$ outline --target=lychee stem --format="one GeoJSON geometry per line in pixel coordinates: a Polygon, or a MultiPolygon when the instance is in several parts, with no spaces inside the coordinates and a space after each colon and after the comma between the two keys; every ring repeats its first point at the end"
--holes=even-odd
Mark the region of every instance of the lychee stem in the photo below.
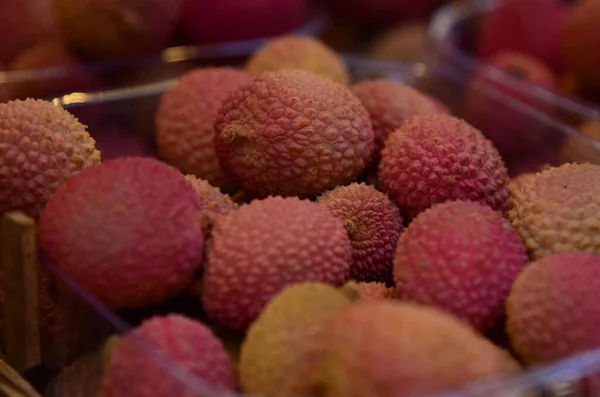
{"type": "Polygon", "coordinates": [[[353,238],[357,230],[356,223],[349,219],[345,219],[347,220],[344,220],[343,224],[348,234],[351,239],[353,238]]]}
{"type": "Polygon", "coordinates": [[[220,136],[221,140],[230,145],[234,143],[240,135],[235,131],[235,129],[230,127],[226,127],[220,134],[220,136]]]}

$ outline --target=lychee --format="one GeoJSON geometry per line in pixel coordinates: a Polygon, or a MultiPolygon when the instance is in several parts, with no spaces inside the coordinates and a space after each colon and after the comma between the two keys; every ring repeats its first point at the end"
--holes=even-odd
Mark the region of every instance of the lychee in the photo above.
{"type": "Polygon", "coordinates": [[[473,329],[450,315],[432,308],[391,301],[357,302],[336,316],[325,330],[325,350],[320,382],[316,386],[326,397],[361,397],[365,396],[384,397],[433,395],[464,387],[474,382],[515,374],[520,371],[520,365],[507,353],[476,333],[473,329]]]}
{"type": "Polygon", "coordinates": [[[251,75],[256,76],[268,71],[274,71],[292,68],[307,71],[330,79],[335,82],[345,85],[349,84],[350,78],[348,70],[338,54],[328,47],[317,38],[308,36],[284,35],[270,40],[247,61],[246,69],[251,75]]]}
{"type": "Polygon", "coordinates": [[[581,252],[600,253],[600,237],[598,233],[598,225],[600,221],[600,205],[597,198],[600,194],[600,165],[568,163],[539,172],[534,179],[515,192],[512,201],[512,207],[508,213],[510,221],[520,234],[534,260],[553,253],[568,252],[581,252]]]}
{"type": "Polygon", "coordinates": [[[396,27],[387,30],[373,41],[370,46],[369,52],[371,56],[377,59],[388,60],[397,60],[407,62],[415,62],[424,61],[427,56],[427,47],[429,38],[428,31],[428,26],[425,22],[415,21],[400,24],[396,27]]]}
{"type": "Polygon", "coordinates": [[[134,308],[161,302],[176,295],[189,286],[201,264],[204,240],[196,215],[199,209],[198,200],[191,186],[175,168],[151,158],[121,157],[89,168],[70,179],[53,194],[40,216],[39,229],[41,247],[57,265],[84,288],[113,309],[134,308]]]}
{"type": "Polygon", "coordinates": [[[379,169],[379,176],[383,189],[399,207],[403,215],[407,215],[411,218],[432,205],[450,200],[469,200],[479,202],[499,211],[505,211],[508,197],[508,175],[502,159],[494,146],[485,138],[481,132],[461,119],[448,115],[440,115],[416,116],[407,121],[386,140],[379,169]]]}
{"type": "Polygon", "coordinates": [[[211,185],[219,187],[226,187],[228,181],[219,164],[214,147],[214,133],[213,126],[217,113],[228,94],[251,80],[250,76],[242,70],[227,67],[196,68],[181,75],[177,80],[162,96],[156,114],[156,139],[159,156],[168,163],[178,168],[182,173],[191,174],[208,181],[211,185]]]}
{"type": "Polygon", "coordinates": [[[479,203],[454,201],[434,205],[416,217],[399,240],[394,265],[394,272],[398,297],[421,304],[434,306],[457,316],[481,331],[487,331],[504,314],[504,303],[513,280],[528,262],[527,251],[518,233],[501,214],[479,203]]]}
{"type": "Polygon", "coordinates": [[[111,358],[105,369],[101,382],[101,395],[107,397],[126,397],[175,396],[187,394],[189,386],[169,373],[163,364],[157,362],[163,358],[176,368],[180,368],[195,377],[207,394],[227,392],[233,392],[236,386],[235,369],[221,342],[208,327],[201,323],[178,314],[170,314],[165,316],[155,316],[145,321],[139,326],[118,340],[112,351],[111,358]]]}
{"type": "Polygon", "coordinates": [[[352,255],[350,241],[341,221],[337,219],[325,208],[313,202],[296,198],[269,197],[263,200],[255,200],[224,217],[216,223],[212,233],[212,244],[208,254],[208,262],[203,277],[202,298],[207,315],[217,324],[227,328],[238,330],[244,329],[255,319],[266,304],[286,286],[303,281],[320,281],[340,286],[346,279],[352,255]]]}
{"type": "Polygon", "coordinates": [[[303,197],[314,196],[340,185],[351,183],[360,175],[370,161],[374,150],[374,135],[367,111],[349,89],[326,78],[300,70],[285,69],[275,72],[266,72],[234,92],[224,101],[215,123],[215,140],[216,150],[223,170],[242,190],[260,197],[271,195],[299,196],[303,197]]]}
{"type": "Polygon", "coordinates": [[[561,148],[560,159],[562,163],[572,162],[585,163],[600,164],[600,122],[593,120],[588,120],[579,126],[580,135],[569,135],[563,143],[561,148]]]}
{"type": "Polygon", "coordinates": [[[600,14],[600,2],[596,1],[580,1],[573,5],[567,16],[561,33],[560,42],[560,53],[567,68],[575,73],[584,84],[588,84],[596,88],[600,86],[600,69],[597,37],[599,31],[597,21],[600,14]]]}
{"type": "Polygon", "coordinates": [[[0,103],[0,214],[13,210],[21,210],[30,216],[36,218],[50,197],[58,187],[68,179],[82,170],[100,162],[100,153],[95,147],[95,141],[90,137],[86,126],[82,124],[66,110],[47,101],[28,99],[23,101],[17,100],[6,103],[0,103]]]}
{"type": "Polygon", "coordinates": [[[310,379],[318,369],[318,363],[324,347],[322,339],[324,328],[333,317],[351,305],[351,301],[336,288],[326,284],[314,282],[296,284],[286,288],[269,303],[249,329],[242,345],[239,365],[240,383],[244,392],[269,397],[294,396],[310,396],[310,379]]]}
{"type": "Polygon", "coordinates": [[[550,363],[600,347],[600,334],[596,331],[600,326],[600,308],[597,304],[600,298],[600,255],[585,253],[561,253],[547,256],[532,263],[519,275],[512,287],[507,304],[507,329],[513,346],[519,355],[529,364],[550,363]]]}
{"type": "Polygon", "coordinates": [[[327,208],[337,218],[341,221],[346,229],[352,245],[352,260],[349,277],[358,281],[377,281],[389,284],[393,282],[392,265],[398,239],[403,229],[402,218],[399,210],[395,205],[385,194],[378,191],[373,187],[365,184],[352,183],[346,186],[341,186],[325,193],[318,198],[317,202],[327,208]]]}

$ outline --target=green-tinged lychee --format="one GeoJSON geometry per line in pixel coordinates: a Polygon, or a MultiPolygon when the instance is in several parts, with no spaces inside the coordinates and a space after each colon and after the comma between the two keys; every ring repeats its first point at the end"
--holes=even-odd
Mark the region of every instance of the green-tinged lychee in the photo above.
{"type": "Polygon", "coordinates": [[[554,362],[590,350],[600,347],[600,335],[597,331],[600,327],[600,255],[585,253],[561,253],[546,256],[532,263],[521,273],[513,285],[507,304],[507,329],[513,346],[517,353],[529,364],[540,364],[554,362]]]}
{"type": "Polygon", "coordinates": [[[216,150],[223,170],[242,190],[260,197],[271,195],[314,197],[328,189],[353,182],[363,171],[370,161],[374,150],[374,135],[367,111],[349,89],[326,78],[305,71],[287,69],[262,74],[232,93],[224,102],[215,122],[215,140],[216,150]]]}
{"type": "Polygon", "coordinates": [[[0,214],[13,210],[20,210],[32,217],[36,218],[50,197],[60,185],[83,169],[100,162],[100,152],[95,149],[95,141],[90,136],[85,125],[81,123],[67,111],[46,101],[29,99],[0,103],[0,214]]]}
{"type": "Polygon", "coordinates": [[[452,200],[467,200],[479,202],[501,212],[506,211],[508,195],[507,185],[509,181],[506,168],[498,152],[480,131],[459,118],[444,114],[416,116],[407,121],[386,140],[379,169],[379,176],[383,189],[398,206],[403,214],[411,218],[434,204],[452,200]]]}
{"type": "Polygon", "coordinates": [[[311,396],[310,381],[315,372],[319,370],[318,366],[323,347],[322,338],[324,328],[329,320],[344,309],[350,306],[351,302],[346,296],[334,287],[323,283],[307,282],[287,287],[270,302],[249,329],[242,346],[239,368],[240,383],[244,392],[269,397],[289,396],[290,397],[311,396]]]}
{"type": "Polygon", "coordinates": [[[390,299],[394,299],[396,296],[395,287],[388,287],[385,283],[377,282],[356,282],[352,280],[343,285],[342,290],[352,301],[373,301],[390,299]]]}
{"type": "Polygon", "coordinates": [[[155,159],[138,157],[121,157],[88,168],[61,185],[50,199],[40,217],[39,228],[41,247],[60,268],[93,295],[112,308],[134,308],[161,302],[178,294],[190,285],[202,262],[204,239],[196,214],[200,207],[193,189],[181,173],[174,168],[155,159]]]}
{"type": "Polygon", "coordinates": [[[201,323],[178,314],[170,314],[165,316],[155,316],[145,321],[131,332],[121,337],[113,348],[112,357],[105,369],[101,382],[101,396],[106,397],[131,397],[174,396],[185,395],[189,390],[187,384],[176,377],[158,360],[164,360],[174,367],[195,376],[202,385],[207,394],[216,394],[235,390],[236,382],[234,367],[221,342],[208,327],[201,323]]]}
{"type": "Polygon", "coordinates": [[[350,241],[341,221],[337,219],[323,206],[309,201],[296,198],[269,197],[263,200],[255,200],[224,217],[216,223],[212,235],[212,244],[208,254],[208,262],[203,277],[202,299],[207,315],[217,324],[230,329],[243,330],[256,318],[266,304],[286,286],[303,281],[319,281],[341,286],[347,276],[352,253],[350,241]]]}
{"type": "Polygon", "coordinates": [[[591,252],[600,253],[600,203],[598,199],[600,192],[600,165],[567,163],[563,165],[541,171],[536,177],[516,192],[511,200],[512,206],[508,214],[512,224],[517,229],[534,259],[557,252],[591,252]]]}
{"type": "Polygon", "coordinates": [[[323,397],[392,397],[403,396],[412,397],[436,394],[463,387],[476,381],[481,381],[519,372],[521,366],[507,353],[476,333],[473,329],[450,315],[432,308],[394,301],[357,302],[337,315],[326,329],[324,341],[325,350],[321,377],[315,382],[323,397]]]}
{"type": "Polygon", "coordinates": [[[482,204],[466,201],[453,201],[434,205],[416,217],[399,239],[394,265],[398,298],[436,307],[453,314],[482,331],[489,329],[504,314],[504,305],[511,284],[528,262],[527,251],[518,233],[501,214],[482,204]]]}
{"type": "Polygon", "coordinates": [[[191,174],[206,180],[212,185],[218,187],[227,187],[228,181],[220,166],[215,152],[213,124],[218,111],[227,95],[244,84],[250,81],[250,76],[244,71],[227,67],[198,68],[185,73],[162,95],[156,114],[156,138],[159,156],[168,163],[178,168],[182,173],[191,174]]]}
{"type": "Polygon", "coordinates": [[[352,183],[327,192],[319,197],[317,202],[330,210],[332,214],[342,222],[347,231],[352,244],[352,260],[349,277],[358,281],[377,281],[389,284],[393,282],[392,264],[395,253],[397,240],[403,230],[402,217],[397,207],[385,194],[378,191],[373,187],[365,184],[352,183]]]}
{"type": "Polygon", "coordinates": [[[349,73],[342,59],[331,49],[318,38],[307,36],[284,35],[271,39],[250,58],[245,68],[252,76],[257,76],[265,72],[291,68],[298,69],[320,75],[340,84],[347,85],[350,81],[349,73]]]}

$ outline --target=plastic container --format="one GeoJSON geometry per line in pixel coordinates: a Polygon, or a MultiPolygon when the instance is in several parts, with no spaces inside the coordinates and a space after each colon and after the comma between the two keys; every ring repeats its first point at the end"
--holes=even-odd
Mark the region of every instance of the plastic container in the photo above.
{"type": "Polygon", "coordinates": [[[474,52],[478,24],[482,17],[493,10],[498,5],[498,0],[450,2],[438,10],[432,18],[429,30],[431,45],[435,53],[435,60],[445,67],[453,69],[467,80],[478,78],[480,82],[488,85],[493,89],[507,93],[527,104],[543,117],[549,117],[564,125],[579,142],[575,145],[574,154],[568,156],[571,162],[584,160],[600,164],[599,143],[579,133],[580,126],[585,122],[593,121],[600,122],[600,106],[581,99],[566,95],[554,89],[548,89],[538,85],[524,81],[507,74],[477,58],[474,52]]]}
{"type": "MultiPolygon", "coordinates": [[[[117,313],[110,311],[59,270],[47,257],[40,253],[44,269],[56,283],[51,292],[61,312],[67,315],[63,328],[65,332],[54,333],[47,338],[46,355],[41,366],[28,371],[29,379],[49,397],[82,396],[95,396],[101,374],[103,347],[111,335],[125,336],[131,327],[152,313],[161,314],[174,311],[201,318],[199,305],[184,298],[173,300],[157,307],[117,313]]],[[[375,77],[386,77],[414,86],[436,98],[451,110],[454,115],[470,120],[466,96],[476,94],[490,106],[508,108],[535,129],[530,130],[539,140],[553,142],[550,149],[559,150],[561,143],[571,136],[571,129],[500,92],[495,92],[482,84],[472,84],[453,69],[423,64],[382,63],[347,55],[345,60],[355,81],[375,77]]],[[[112,156],[136,154],[153,155],[152,135],[139,126],[152,125],[154,113],[139,105],[148,102],[155,103],[171,81],[161,82],[85,95],[75,94],[56,98],[55,102],[74,112],[80,112],[92,135],[100,141],[109,136],[113,139],[112,156]]],[[[497,379],[474,385],[464,390],[448,391],[447,397],[478,396],[485,397],[523,396],[530,393],[553,393],[563,396],[591,391],[600,394],[599,388],[592,388],[588,378],[584,383],[579,381],[600,371],[600,351],[593,352],[509,379],[497,379]]],[[[164,376],[160,381],[186,391],[186,396],[218,396],[205,382],[192,376],[175,363],[158,353],[142,340],[137,340],[140,350],[138,359],[154,363],[164,376]]],[[[522,161],[535,169],[548,160],[532,149],[522,161]]],[[[492,123],[505,124],[503,117],[491,113],[481,127],[486,127],[492,123]]],[[[243,60],[236,56],[228,64],[239,65],[243,60]]],[[[165,395],[153,394],[157,397],[173,397],[165,395]]],[[[557,157],[553,164],[561,162],[557,157]]]]}

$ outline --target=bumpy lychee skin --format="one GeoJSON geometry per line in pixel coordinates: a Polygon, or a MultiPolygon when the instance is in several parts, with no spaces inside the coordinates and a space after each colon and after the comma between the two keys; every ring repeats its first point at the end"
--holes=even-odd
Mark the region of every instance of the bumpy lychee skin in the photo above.
{"type": "Polygon", "coordinates": [[[385,283],[377,282],[361,282],[349,281],[342,287],[342,291],[353,300],[358,301],[372,301],[392,299],[396,298],[395,287],[388,287],[385,283]]]}
{"type": "Polygon", "coordinates": [[[489,329],[503,315],[504,303],[513,280],[528,262],[527,251],[518,233],[500,213],[478,203],[457,201],[436,204],[416,217],[399,240],[394,265],[397,290],[399,298],[437,307],[455,315],[482,331],[489,329]]]}
{"type": "Polygon", "coordinates": [[[351,305],[351,300],[334,287],[323,283],[309,282],[292,285],[285,289],[270,302],[249,329],[241,348],[239,368],[240,383],[244,392],[269,397],[292,396],[310,396],[311,378],[318,369],[318,364],[323,350],[322,335],[328,321],[343,310],[351,305]]]}
{"type": "Polygon", "coordinates": [[[155,316],[145,321],[131,332],[117,341],[112,351],[110,361],[106,367],[101,382],[101,395],[107,397],[140,397],[185,395],[189,389],[189,385],[174,376],[170,375],[164,365],[159,364],[160,357],[153,357],[152,351],[161,355],[172,365],[196,377],[210,391],[216,393],[236,390],[235,369],[220,340],[203,324],[178,314],[171,314],[164,316],[155,316]]]}
{"type": "Polygon", "coordinates": [[[213,126],[217,113],[228,94],[251,80],[250,76],[246,72],[232,68],[225,67],[221,68],[198,68],[184,74],[162,95],[156,115],[156,139],[159,156],[168,163],[178,168],[181,172],[194,175],[207,181],[213,186],[224,187],[228,181],[226,176],[221,169],[214,147],[214,133],[213,126]]]}
{"type": "Polygon", "coordinates": [[[600,165],[567,163],[558,167],[551,168],[538,173],[534,179],[516,193],[512,199],[512,207],[508,213],[510,221],[520,234],[534,260],[553,253],[566,252],[589,252],[600,253],[600,236],[598,232],[600,221],[600,204],[598,200],[600,193],[600,165]]]}
{"type": "Polygon", "coordinates": [[[204,235],[206,238],[210,235],[213,225],[217,220],[238,208],[238,204],[232,201],[229,195],[223,193],[217,188],[212,186],[205,180],[199,179],[192,175],[186,175],[185,177],[188,182],[193,188],[199,203],[200,211],[199,215],[204,235]]]}
{"type": "Polygon", "coordinates": [[[508,177],[506,168],[498,152],[481,132],[464,121],[453,116],[441,114],[440,115],[416,116],[405,122],[402,127],[391,134],[385,142],[378,174],[383,188],[404,214],[412,218],[433,204],[453,200],[468,200],[483,203],[501,212],[506,209],[508,194],[508,177]]]}
{"type": "Polygon", "coordinates": [[[424,115],[446,113],[444,108],[440,107],[427,96],[412,87],[394,81],[378,78],[379,79],[360,81],[351,87],[353,94],[358,98],[369,113],[374,132],[378,153],[382,149],[386,138],[395,130],[401,127],[404,121],[416,115],[424,115]]]}
{"type": "Polygon", "coordinates": [[[196,217],[199,205],[194,191],[184,177],[174,168],[151,158],[120,157],[89,168],[70,179],[58,189],[48,202],[40,217],[39,230],[41,247],[57,265],[83,287],[113,309],[133,308],[161,302],[179,293],[192,282],[194,274],[201,266],[204,238],[196,217]]]}
{"type": "Polygon", "coordinates": [[[206,313],[219,325],[233,329],[245,329],[257,316],[268,301],[285,287],[291,284],[304,281],[320,281],[340,286],[346,279],[352,254],[350,242],[342,223],[325,208],[313,202],[296,198],[269,197],[263,200],[255,200],[221,219],[213,229],[211,249],[208,253],[208,262],[203,277],[203,302],[206,313]]]}
{"type": "Polygon", "coordinates": [[[510,355],[479,335],[470,327],[452,316],[434,309],[407,303],[388,301],[358,302],[335,317],[325,332],[325,356],[320,389],[326,397],[350,397],[369,396],[378,397],[409,396],[413,397],[445,392],[459,388],[476,381],[517,373],[521,368],[510,355]]]}
{"type": "Polygon", "coordinates": [[[509,211],[514,205],[514,200],[516,196],[522,188],[532,181],[536,177],[536,173],[530,172],[526,173],[523,173],[511,179],[508,185],[509,193],[510,193],[508,201],[508,205],[509,211]]]}
{"type": "Polygon", "coordinates": [[[274,72],[266,72],[231,94],[224,102],[215,122],[215,144],[220,163],[226,173],[241,189],[259,197],[271,195],[294,196],[315,196],[326,190],[352,182],[359,176],[371,159],[374,149],[374,136],[368,113],[349,89],[328,79],[305,71],[287,69],[274,72]]]}
{"type": "Polygon", "coordinates": [[[399,210],[395,205],[385,194],[378,191],[372,186],[361,183],[354,183],[339,187],[320,196],[317,202],[330,210],[333,215],[341,221],[346,229],[352,244],[352,260],[349,277],[358,281],[376,281],[386,283],[391,283],[393,279],[392,266],[398,239],[403,229],[402,218],[399,210]]]}
{"type": "Polygon", "coordinates": [[[0,103],[0,214],[13,210],[21,210],[36,218],[43,207],[59,185],[85,168],[100,162],[100,152],[95,149],[95,141],[90,136],[85,126],[65,110],[46,101],[29,99],[0,103]]]}
{"type": "Polygon", "coordinates": [[[600,308],[598,304],[600,297],[600,255],[585,253],[561,253],[547,256],[530,264],[519,276],[512,287],[507,304],[507,329],[513,346],[519,355],[529,364],[547,363],[556,361],[582,352],[600,347],[600,335],[597,331],[600,326],[600,308]]]}
{"type": "Polygon", "coordinates": [[[318,39],[313,37],[288,35],[271,39],[249,59],[246,69],[250,74],[256,76],[268,71],[292,68],[302,70],[326,77],[338,83],[345,85],[349,84],[350,80],[349,72],[341,59],[337,54],[318,39]]]}

